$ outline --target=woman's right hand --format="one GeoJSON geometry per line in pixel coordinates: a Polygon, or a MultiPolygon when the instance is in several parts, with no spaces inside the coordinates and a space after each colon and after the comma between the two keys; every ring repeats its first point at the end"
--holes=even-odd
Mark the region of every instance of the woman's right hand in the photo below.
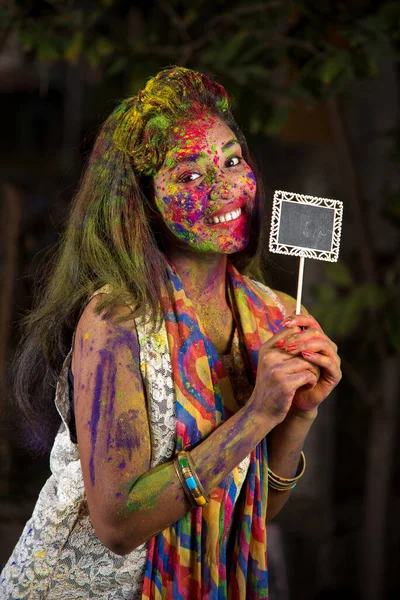
{"type": "Polygon", "coordinates": [[[289,355],[284,349],[279,348],[279,343],[286,339],[291,334],[302,331],[298,328],[291,328],[289,335],[286,328],[273,336],[261,346],[259,353],[258,366],[255,386],[252,397],[253,405],[259,416],[273,421],[276,425],[284,420],[290,408],[294,395],[299,388],[303,386],[313,387],[317,383],[319,376],[319,369],[301,357],[289,355]]]}

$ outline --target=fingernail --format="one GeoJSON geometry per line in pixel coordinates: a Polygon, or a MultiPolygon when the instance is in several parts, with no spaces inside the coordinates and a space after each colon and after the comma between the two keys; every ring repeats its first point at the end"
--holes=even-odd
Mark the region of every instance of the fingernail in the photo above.
{"type": "Polygon", "coordinates": [[[286,340],[279,340],[279,341],[275,343],[275,347],[280,348],[284,347],[286,344],[286,340]]]}
{"type": "Polygon", "coordinates": [[[297,347],[297,345],[295,344],[291,344],[286,347],[286,351],[291,352],[289,351],[294,351],[297,347]]]}
{"type": "Polygon", "coordinates": [[[291,324],[292,323],[292,319],[290,318],[286,318],[288,319],[283,320],[281,323],[282,326],[286,326],[291,324]]]}
{"type": "Polygon", "coordinates": [[[308,358],[312,356],[313,353],[310,351],[302,351],[302,353],[301,353],[304,357],[308,358]]]}

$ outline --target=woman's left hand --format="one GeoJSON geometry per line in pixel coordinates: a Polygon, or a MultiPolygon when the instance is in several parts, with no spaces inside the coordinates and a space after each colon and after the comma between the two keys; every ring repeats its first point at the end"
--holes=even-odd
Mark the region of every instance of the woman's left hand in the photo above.
{"type": "Polygon", "coordinates": [[[286,344],[282,349],[291,355],[302,357],[312,364],[320,368],[320,376],[316,384],[310,388],[303,387],[298,389],[292,401],[292,406],[301,412],[308,413],[314,411],[340,381],[342,376],[340,366],[340,359],[337,353],[337,346],[324,332],[313,316],[304,314],[290,316],[281,323],[289,329],[293,327],[304,327],[306,328],[285,338],[286,344]]]}

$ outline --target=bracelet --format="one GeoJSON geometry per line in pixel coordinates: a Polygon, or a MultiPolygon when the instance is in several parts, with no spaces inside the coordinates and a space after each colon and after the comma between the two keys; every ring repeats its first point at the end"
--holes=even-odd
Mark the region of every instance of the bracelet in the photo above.
{"type": "Polygon", "coordinates": [[[209,503],[210,498],[206,493],[195,471],[193,463],[190,454],[184,450],[179,452],[178,452],[174,460],[174,465],[179,479],[183,488],[191,503],[195,507],[200,506],[204,507],[209,503]]]}
{"type": "Polygon", "coordinates": [[[184,477],[179,466],[178,459],[179,458],[175,457],[173,462],[178,477],[184,491],[189,500],[192,507],[197,507],[197,503],[195,502],[194,498],[189,489],[187,485],[184,477]]]}
{"type": "Polygon", "coordinates": [[[300,457],[300,461],[296,476],[293,478],[284,478],[277,475],[268,467],[268,485],[274,490],[283,492],[293,490],[296,486],[297,482],[303,475],[305,471],[306,465],[306,461],[305,456],[302,450],[300,457]]]}

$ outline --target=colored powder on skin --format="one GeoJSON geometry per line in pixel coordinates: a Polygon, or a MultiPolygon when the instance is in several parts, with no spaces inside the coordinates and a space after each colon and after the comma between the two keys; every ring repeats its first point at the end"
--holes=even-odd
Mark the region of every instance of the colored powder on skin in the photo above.
{"type": "Polygon", "coordinates": [[[89,466],[91,483],[93,487],[95,483],[95,469],[94,464],[98,425],[100,418],[101,400],[103,385],[103,365],[99,364],[96,369],[95,386],[92,404],[92,411],[90,423],[91,427],[91,450],[89,466]]]}
{"type": "Polygon", "coordinates": [[[109,367],[108,378],[106,389],[107,404],[106,417],[107,445],[106,444],[107,452],[110,448],[111,442],[111,432],[114,422],[115,389],[116,371],[117,373],[115,362],[115,355],[107,350],[101,350],[100,354],[102,361],[107,362],[109,367]]]}
{"type": "Polygon", "coordinates": [[[130,410],[122,414],[118,420],[116,431],[115,440],[116,448],[128,451],[129,461],[131,461],[133,450],[140,448],[140,441],[137,436],[133,423],[137,418],[139,411],[131,408],[130,410]]]}
{"type": "Polygon", "coordinates": [[[155,468],[150,472],[143,475],[137,479],[131,488],[129,495],[130,497],[124,511],[132,512],[151,509],[156,506],[164,490],[172,483],[170,471],[170,466],[162,465],[155,468]]]}
{"type": "MultiPolygon", "coordinates": [[[[99,424],[102,414],[104,418],[104,426],[103,430],[106,437],[106,453],[113,447],[128,451],[130,461],[134,449],[140,448],[140,444],[131,421],[137,417],[137,412],[133,409],[123,414],[116,425],[115,420],[115,409],[117,370],[116,364],[118,356],[118,350],[126,348],[132,358],[138,354],[138,342],[132,331],[119,327],[116,332],[111,329],[108,330],[109,335],[116,334],[113,338],[108,340],[107,347],[99,351],[101,361],[96,370],[95,385],[93,397],[91,418],[90,422],[91,430],[91,452],[89,465],[90,477],[93,486],[95,482],[95,472],[96,446],[99,424]],[[105,381],[105,370],[107,370],[107,378],[105,381]],[[104,411],[100,408],[105,405],[104,411]],[[107,401],[102,403],[102,398],[107,401]],[[115,435],[112,434],[116,427],[115,435]]],[[[118,392],[118,397],[121,397],[122,392],[118,392]]],[[[104,457],[107,462],[110,457],[104,457]]]]}
{"type": "MultiPolygon", "coordinates": [[[[248,417],[244,417],[237,422],[235,427],[230,429],[221,444],[221,455],[227,450],[229,451],[228,447],[237,436],[239,432],[244,430],[248,425],[248,417]]],[[[225,468],[225,464],[223,462],[215,465],[212,471],[213,476],[219,476],[223,472],[225,468]]],[[[248,453],[248,442],[244,442],[246,447],[244,453],[248,453]]],[[[240,447],[235,452],[240,453],[240,447]]]]}

